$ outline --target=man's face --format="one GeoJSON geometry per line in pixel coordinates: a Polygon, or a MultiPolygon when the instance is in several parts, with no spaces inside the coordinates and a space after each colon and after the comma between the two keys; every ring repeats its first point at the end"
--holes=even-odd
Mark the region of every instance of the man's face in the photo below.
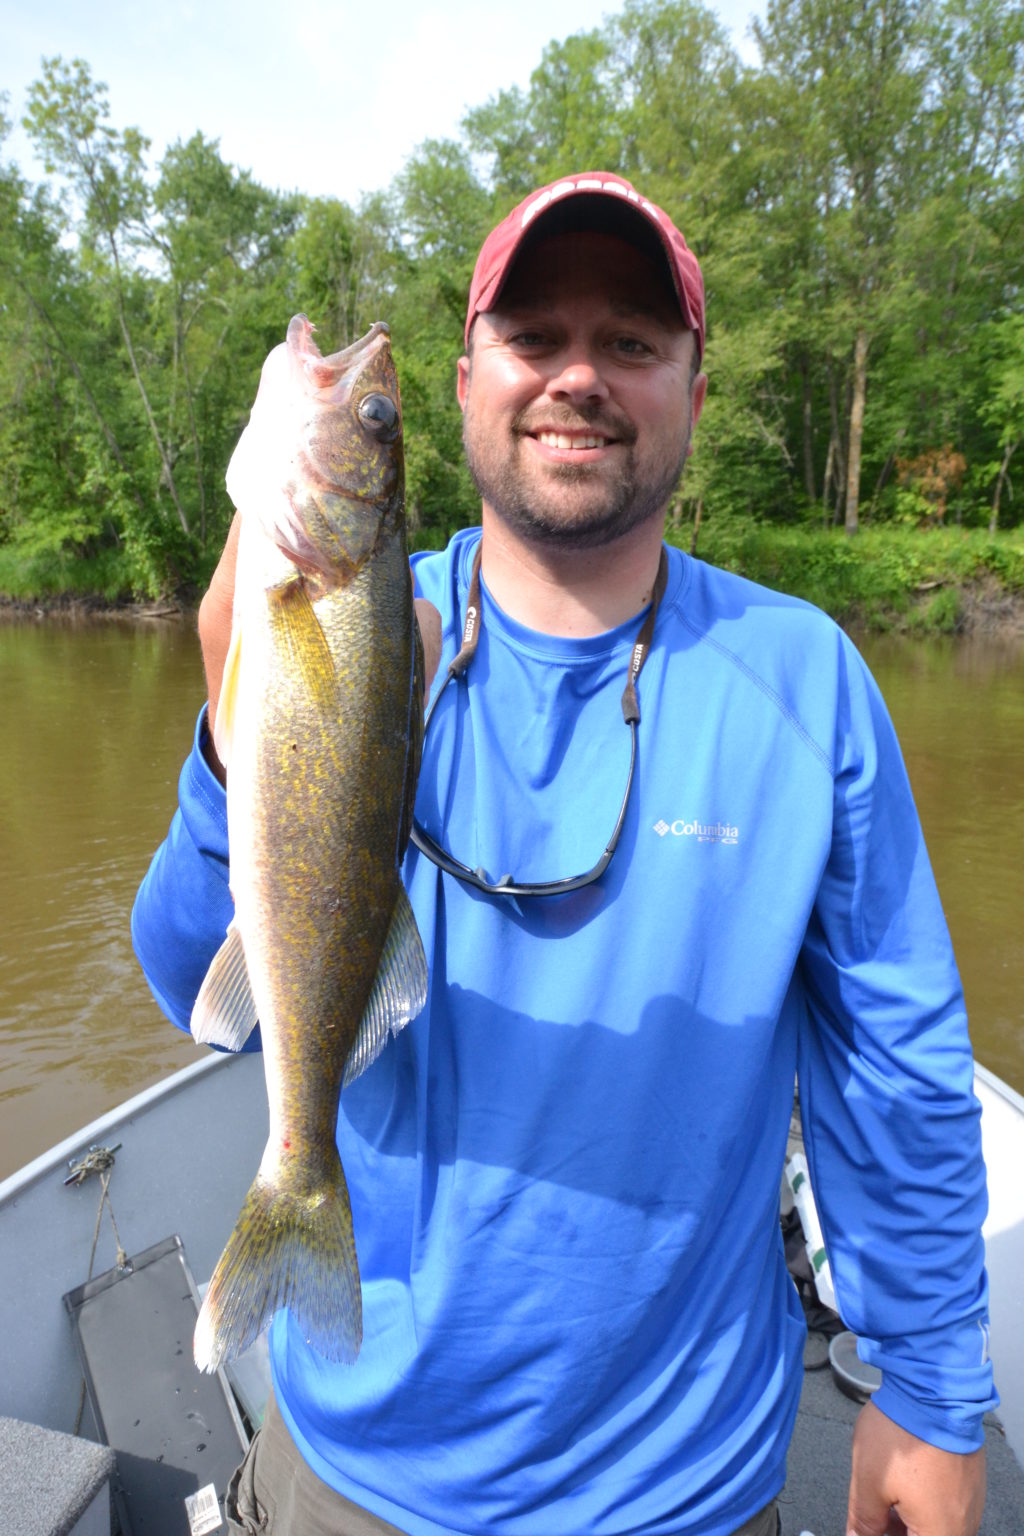
{"type": "Polygon", "coordinates": [[[464,412],[464,441],[470,469],[485,506],[523,537],[568,549],[605,545],[656,516],[660,520],[685,463],[692,427],[701,412],[706,378],[691,379],[694,338],[682,321],[666,269],[628,243],[612,235],[573,231],[539,241],[519,257],[496,309],[476,317],[471,358],[459,360],[458,396],[464,412]]]}

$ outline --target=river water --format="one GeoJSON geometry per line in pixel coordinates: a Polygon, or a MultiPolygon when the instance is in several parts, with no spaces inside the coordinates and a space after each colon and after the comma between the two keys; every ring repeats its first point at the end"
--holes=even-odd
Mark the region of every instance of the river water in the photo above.
{"type": "MultiPolygon", "coordinates": [[[[128,924],[133,895],[174,809],[177,777],[204,691],[194,626],[178,621],[70,623],[55,620],[0,623],[0,715],[4,730],[0,780],[0,1179],[140,1088],[198,1059],[198,1048],[165,1021],[150,996],[132,955],[128,924]]],[[[1024,1093],[1024,650],[996,643],[875,639],[862,643],[898,727],[963,976],[977,1058],[1024,1093]]]]}

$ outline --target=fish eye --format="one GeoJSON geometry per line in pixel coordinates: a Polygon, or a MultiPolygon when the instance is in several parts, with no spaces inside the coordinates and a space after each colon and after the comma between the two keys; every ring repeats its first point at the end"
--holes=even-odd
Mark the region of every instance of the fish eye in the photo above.
{"type": "Polygon", "coordinates": [[[396,437],[399,429],[399,420],[397,408],[390,397],[383,394],[374,393],[366,396],[358,405],[358,413],[362,423],[374,436],[383,441],[389,441],[396,437]]]}

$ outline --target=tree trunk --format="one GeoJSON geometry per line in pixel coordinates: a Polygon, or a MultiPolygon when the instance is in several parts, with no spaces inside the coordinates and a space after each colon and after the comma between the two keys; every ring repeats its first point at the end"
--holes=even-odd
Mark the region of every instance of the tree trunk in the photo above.
{"type": "Polygon", "coordinates": [[[186,535],[190,534],[188,518],[179,498],[170,460],[151,405],[137,361],[119,285],[117,294],[118,316],[120,328],[127,352],[132,373],[141,399],[152,437],[164,471],[165,481],[175,507],[182,530],[186,535]]]}
{"type": "Polygon", "coordinates": [[[805,353],[801,359],[802,388],[803,448],[805,487],[809,505],[813,505],[816,500],[813,451],[812,397],[809,362],[805,353]]]}
{"type": "Polygon", "coordinates": [[[829,390],[829,403],[831,431],[830,451],[832,455],[832,473],[836,496],[831,522],[837,524],[841,512],[844,488],[846,481],[846,472],[841,430],[837,379],[831,360],[828,366],[829,390]]]}
{"type": "Polygon", "coordinates": [[[826,529],[832,520],[830,515],[828,501],[832,486],[833,472],[833,466],[835,455],[835,437],[830,437],[824,473],[822,500],[823,518],[823,525],[826,529]]]}
{"type": "Polygon", "coordinates": [[[188,365],[187,338],[188,327],[184,324],[180,292],[176,302],[175,353],[175,375],[179,364],[184,383],[187,411],[194,456],[199,507],[199,534],[201,546],[205,548],[206,538],[206,510],[202,455],[195,412],[194,394],[188,365]]]}
{"type": "Polygon", "coordinates": [[[177,513],[181,527],[186,536],[191,535],[187,515],[180,501],[169,455],[158,426],[138,364],[125,308],[123,281],[117,243],[109,227],[106,232],[113,263],[115,278],[115,292],[119,325],[129,360],[130,367],[139,393],[150,430],[164,473],[166,483],[177,513]]]}
{"type": "Polygon", "coordinates": [[[1009,464],[1019,442],[1019,440],[1012,443],[1007,443],[996,484],[992,509],[988,529],[990,537],[996,533],[998,526],[1000,504],[1003,487],[1007,480],[1009,464]]]}
{"type": "Polygon", "coordinates": [[[850,534],[857,532],[859,525],[858,519],[860,468],[866,388],[867,362],[869,340],[866,332],[862,327],[857,333],[854,355],[853,387],[850,418],[845,515],[844,523],[846,532],[850,534]]]}
{"type": "Polygon", "coordinates": [[[879,496],[887,483],[896,462],[896,450],[906,434],[906,427],[900,429],[896,437],[895,444],[886,461],[879,476],[874,489],[870,505],[870,515],[874,515],[879,496]]]}

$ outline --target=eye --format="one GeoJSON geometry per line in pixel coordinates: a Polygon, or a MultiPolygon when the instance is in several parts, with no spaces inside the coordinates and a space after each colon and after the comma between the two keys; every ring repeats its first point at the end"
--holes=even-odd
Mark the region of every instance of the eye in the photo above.
{"type": "Polygon", "coordinates": [[[543,345],[547,340],[546,334],[536,329],[524,328],[511,335],[508,339],[510,345],[530,349],[543,345]]]}
{"type": "Polygon", "coordinates": [[[652,350],[648,343],[634,336],[627,336],[618,337],[614,345],[617,351],[629,356],[643,356],[649,354],[652,350]]]}
{"type": "Polygon", "coordinates": [[[389,396],[381,394],[370,394],[359,402],[358,411],[361,422],[371,434],[383,441],[391,441],[397,436],[399,428],[399,418],[397,408],[389,396]]]}

